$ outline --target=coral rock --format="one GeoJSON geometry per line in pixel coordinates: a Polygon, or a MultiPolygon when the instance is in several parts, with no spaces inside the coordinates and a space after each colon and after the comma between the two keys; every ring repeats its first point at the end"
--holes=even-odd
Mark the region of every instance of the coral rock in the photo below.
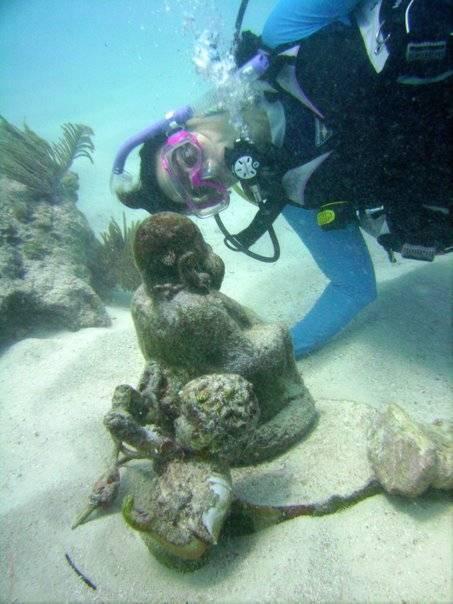
{"type": "Polygon", "coordinates": [[[128,524],[140,532],[149,548],[161,558],[164,553],[167,564],[173,564],[175,559],[194,560],[202,558],[209,546],[216,543],[225,519],[229,512],[233,497],[231,479],[227,468],[215,462],[195,459],[173,460],[162,463],[157,474],[151,481],[142,473],[142,481],[136,481],[135,487],[136,495],[133,501],[129,498],[123,505],[123,514],[128,524]]]}
{"type": "Polygon", "coordinates": [[[94,263],[98,244],[83,214],[77,209],[73,200],[63,198],[58,205],[53,205],[44,200],[32,200],[23,195],[23,187],[4,178],[0,182],[0,344],[20,339],[43,329],[65,329],[76,330],[83,327],[110,326],[110,320],[103,304],[95,289],[94,263]]]}
{"type": "Polygon", "coordinates": [[[413,421],[399,406],[391,404],[370,429],[368,454],[377,478],[387,492],[413,497],[420,495],[430,487],[445,489],[453,489],[453,450],[452,427],[444,423],[428,426],[413,421]]]}
{"type": "Polygon", "coordinates": [[[257,425],[259,417],[259,407],[251,384],[237,374],[212,374],[198,378],[187,383],[180,393],[182,415],[175,421],[175,433],[178,443],[187,448],[197,451],[207,451],[212,455],[221,457],[225,459],[234,459],[247,440],[251,437],[257,425]]]}

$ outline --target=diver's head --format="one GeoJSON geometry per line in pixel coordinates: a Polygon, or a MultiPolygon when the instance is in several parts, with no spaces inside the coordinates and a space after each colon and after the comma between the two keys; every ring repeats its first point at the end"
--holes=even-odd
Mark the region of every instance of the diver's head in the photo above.
{"type": "Polygon", "coordinates": [[[203,218],[219,213],[229,205],[229,188],[234,182],[232,175],[227,169],[223,157],[224,148],[204,133],[180,129],[168,135],[158,134],[144,143],[140,151],[140,178],[137,186],[126,189],[116,188],[116,193],[121,202],[132,208],[141,208],[153,213],[167,210],[203,218]]]}
{"type": "Polygon", "coordinates": [[[224,160],[224,147],[202,132],[182,129],[168,137],[157,153],[155,169],[157,181],[163,193],[175,204],[180,206],[183,213],[203,218],[217,214],[229,205],[229,194],[228,187],[232,185],[234,181],[231,173],[227,170],[224,160]]]}
{"type": "Polygon", "coordinates": [[[162,190],[156,178],[156,157],[159,151],[164,144],[167,137],[163,134],[159,134],[145,141],[140,151],[140,177],[137,184],[129,189],[116,188],[115,192],[119,200],[125,205],[134,209],[143,209],[152,214],[161,211],[169,210],[177,212],[181,210],[162,190]]]}
{"type": "MultiPolygon", "coordinates": [[[[236,120],[225,120],[223,115],[229,112],[228,103],[215,91],[203,96],[200,101],[167,113],[164,118],[138,132],[125,141],[117,153],[114,162],[110,184],[112,190],[125,205],[134,208],[142,208],[152,213],[167,210],[204,217],[216,214],[228,206],[229,200],[228,188],[236,182],[225,164],[223,155],[226,146],[233,145],[239,134],[226,134],[225,124],[236,120]],[[125,170],[125,163],[131,151],[142,144],[141,157],[140,180],[136,182],[125,170]],[[194,121],[194,115],[201,116],[198,121],[208,119],[218,130],[211,129],[212,137],[192,125],[187,129],[188,120],[194,121]]],[[[262,76],[269,66],[268,54],[262,50],[230,75],[228,90],[234,90],[262,76]]]]}

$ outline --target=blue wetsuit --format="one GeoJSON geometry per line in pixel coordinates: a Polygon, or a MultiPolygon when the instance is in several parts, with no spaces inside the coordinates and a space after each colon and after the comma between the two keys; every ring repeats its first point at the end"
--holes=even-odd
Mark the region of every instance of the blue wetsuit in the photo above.
{"type": "Polygon", "coordinates": [[[263,41],[269,48],[275,48],[283,44],[292,43],[307,37],[329,24],[335,21],[349,22],[349,13],[359,4],[361,0],[280,0],[273,9],[264,26],[262,34],[263,41]]]}
{"type": "MultiPolygon", "coordinates": [[[[282,214],[304,243],[319,267],[330,282],[308,314],[291,329],[296,358],[306,355],[327,342],[343,329],[360,310],[376,298],[376,284],[373,266],[364,240],[357,225],[352,223],[343,229],[324,231],[316,224],[316,211],[287,205],[282,214]]],[[[273,48],[285,44],[299,41],[335,21],[347,22],[350,11],[358,4],[358,0],[279,0],[264,26],[262,38],[266,46],[273,48]]]]}

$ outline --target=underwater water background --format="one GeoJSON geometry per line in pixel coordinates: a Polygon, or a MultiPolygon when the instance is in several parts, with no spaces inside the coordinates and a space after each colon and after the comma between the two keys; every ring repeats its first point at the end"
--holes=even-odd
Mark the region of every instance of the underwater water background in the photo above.
{"type": "MultiPolygon", "coordinates": [[[[1,472],[4,502],[3,555],[0,550],[0,601],[209,602],[374,602],[373,594],[379,594],[379,601],[451,601],[451,516],[445,496],[410,501],[379,495],[337,515],[287,522],[246,538],[220,543],[212,564],[194,575],[175,574],[148,556],[140,539],[123,525],[121,514],[108,514],[77,531],[70,531],[70,521],[86,497],[93,480],[104,469],[109,451],[102,422],[103,408],[108,408],[114,386],[140,375],[142,362],[128,308],[112,306],[113,328],[91,328],[22,340],[7,350],[0,367],[1,428],[6,472],[1,472]],[[99,580],[99,591],[91,593],[66,564],[63,553],[69,550],[91,578],[99,580]]],[[[109,191],[109,178],[115,154],[126,138],[163,116],[165,112],[196,99],[209,85],[195,70],[192,60],[196,35],[205,29],[218,31],[224,48],[230,44],[240,0],[0,0],[0,114],[20,129],[24,123],[49,142],[58,141],[64,122],[83,123],[95,130],[93,164],[80,157],[72,167],[81,180],[77,206],[85,214],[96,233],[103,232],[112,216],[120,223],[124,211],[129,221],[146,216],[145,212],[128,210],[109,191]]],[[[430,264],[407,260],[391,265],[376,243],[367,239],[378,278],[379,302],[363,312],[348,332],[300,364],[304,380],[314,399],[360,401],[381,410],[391,401],[400,402],[419,422],[451,417],[451,337],[446,320],[452,283],[445,256],[430,264]]],[[[325,286],[324,277],[288,224],[281,219],[282,259],[275,265],[266,265],[226,250],[212,220],[196,222],[210,235],[206,239],[225,260],[227,272],[222,291],[257,311],[266,320],[293,323],[306,312],[325,286]]],[[[242,27],[259,33],[276,0],[250,0],[242,27]]],[[[233,200],[225,223],[238,225],[250,208],[245,208],[238,219],[233,214],[238,200],[233,200]]],[[[283,460],[277,476],[284,491],[287,469],[283,460]]],[[[338,455],[333,441],[332,469],[338,455]]]]}
{"type": "MultiPolygon", "coordinates": [[[[118,218],[124,210],[109,191],[110,170],[116,151],[125,139],[143,127],[162,117],[166,111],[182,106],[197,97],[208,85],[196,72],[191,59],[196,35],[207,29],[219,32],[221,43],[227,48],[232,39],[236,15],[240,2],[223,2],[210,0],[47,0],[0,0],[0,113],[15,126],[22,127],[24,122],[48,141],[56,141],[61,134],[60,125],[66,122],[84,123],[95,131],[94,166],[82,159],[72,167],[80,176],[79,206],[96,231],[104,229],[112,215],[118,218]]],[[[242,26],[259,32],[273,4],[273,0],[250,1],[242,26]]]]}

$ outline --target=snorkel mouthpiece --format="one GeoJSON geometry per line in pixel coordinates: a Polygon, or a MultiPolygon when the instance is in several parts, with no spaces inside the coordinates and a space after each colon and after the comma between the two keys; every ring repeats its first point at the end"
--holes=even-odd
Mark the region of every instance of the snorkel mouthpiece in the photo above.
{"type": "Polygon", "coordinates": [[[269,56],[265,51],[259,50],[257,54],[251,59],[238,69],[238,73],[239,77],[252,81],[258,79],[266,72],[269,67],[269,56]]]}

